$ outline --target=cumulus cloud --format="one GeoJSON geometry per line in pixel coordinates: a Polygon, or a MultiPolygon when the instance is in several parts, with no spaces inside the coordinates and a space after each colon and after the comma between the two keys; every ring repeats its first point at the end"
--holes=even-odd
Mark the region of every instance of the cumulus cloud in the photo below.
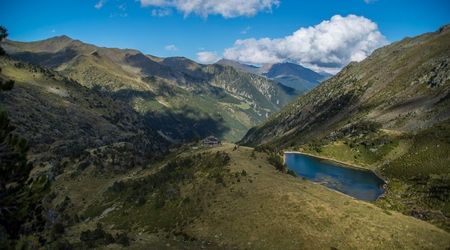
{"type": "Polygon", "coordinates": [[[169,46],[165,46],[165,50],[172,51],[176,51],[179,49],[174,45],[167,45],[169,46]]]}
{"type": "Polygon", "coordinates": [[[250,17],[256,15],[258,12],[267,11],[271,13],[273,6],[279,6],[280,2],[279,0],[228,0],[224,1],[210,0],[139,0],[142,7],[148,7],[150,6],[164,9],[173,8],[184,14],[185,18],[192,13],[205,18],[209,15],[221,15],[226,18],[232,18],[240,16],[246,16],[250,17]]]}
{"type": "Polygon", "coordinates": [[[206,51],[202,52],[198,52],[197,55],[197,59],[199,62],[206,63],[214,63],[218,61],[219,59],[217,55],[217,52],[209,52],[206,51]]]}
{"type": "Polygon", "coordinates": [[[354,15],[350,15],[343,17],[339,15],[334,15],[331,19],[323,22],[313,27],[303,28],[296,31],[291,35],[283,38],[269,39],[270,38],[237,40],[233,47],[225,49],[223,56],[225,59],[236,60],[244,63],[259,64],[291,61],[320,70],[335,73],[351,61],[361,61],[373,52],[375,49],[388,44],[387,40],[378,30],[377,24],[366,18],[354,15]]]}

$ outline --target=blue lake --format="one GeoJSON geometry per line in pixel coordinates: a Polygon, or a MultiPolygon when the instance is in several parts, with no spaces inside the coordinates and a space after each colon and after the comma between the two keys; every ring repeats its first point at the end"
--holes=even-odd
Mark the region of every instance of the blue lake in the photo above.
{"type": "Polygon", "coordinates": [[[372,172],[368,170],[352,168],[340,166],[318,158],[306,155],[291,153],[285,153],[286,164],[289,169],[293,170],[298,174],[300,178],[304,177],[310,181],[317,182],[324,186],[338,191],[361,200],[374,201],[385,192],[384,185],[385,181],[372,172]]]}

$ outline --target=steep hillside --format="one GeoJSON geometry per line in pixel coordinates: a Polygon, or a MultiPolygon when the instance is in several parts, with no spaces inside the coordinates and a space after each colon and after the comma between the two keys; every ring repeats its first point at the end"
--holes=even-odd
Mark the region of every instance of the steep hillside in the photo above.
{"type": "Polygon", "coordinates": [[[291,103],[263,123],[251,129],[241,142],[247,145],[269,144],[282,149],[292,149],[301,150],[372,168],[389,180],[390,195],[380,201],[401,211],[444,223],[446,228],[450,229],[450,199],[448,191],[450,187],[450,155],[450,69],[450,26],[445,26],[437,31],[413,38],[408,38],[377,50],[370,57],[359,63],[351,63],[334,77],[324,82],[314,89],[291,103]]]}
{"type": "Polygon", "coordinates": [[[202,65],[185,58],[159,58],[143,54],[139,51],[101,48],[62,36],[42,41],[26,43],[7,41],[2,44],[7,52],[23,60],[39,64],[56,70],[65,76],[74,79],[86,87],[98,90],[131,105],[145,120],[150,125],[163,136],[171,140],[185,140],[212,134],[224,140],[233,141],[239,140],[249,128],[263,121],[270,115],[298,96],[300,92],[285,87],[266,78],[245,73],[229,66],[211,65],[202,65]]]}
{"type": "MultiPolygon", "coordinates": [[[[107,96],[85,87],[73,80],[60,75],[59,73],[37,65],[29,63],[7,56],[0,56],[0,63],[2,67],[0,79],[15,80],[15,85],[11,91],[0,93],[1,109],[7,111],[12,122],[16,127],[16,133],[29,141],[31,158],[38,163],[52,162],[56,165],[66,158],[76,161],[86,149],[108,146],[118,146],[135,154],[129,160],[138,162],[142,159],[148,159],[164,151],[170,143],[144,123],[140,116],[128,106],[107,96]]],[[[129,163],[121,162],[118,156],[115,167],[129,168],[129,163]]]]}
{"type": "Polygon", "coordinates": [[[284,63],[266,64],[261,67],[257,67],[236,62],[229,60],[221,59],[216,64],[224,65],[228,65],[250,73],[265,76],[282,84],[285,86],[293,88],[301,91],[306,92],[310,90],[316,86],[321,82],[333,76],[325,73],[321,74],[301,66],[297,64],[289,63],[284,63]]]}
{"type": "Polygon", "coordinates": [[[390,130],[398,133],[416,133],[434,125],[449,118],[450,112],[447,108],[449,100],[449,58],[448,54],[450,34],[448,27],[444,27],[434,33],[429,33],[416,38],[406,38],[401,41],[377,50],[365,60],[359,63],[351,63],[335,76],[321,84],[315,89],[300,97],[272,116],[265,122],[252,129],[241,142],[256,145],[260,143],[276,143],[280,146],[298,140],[296,144],[305,142],[312,138],[316,139],[320,136],[324,136],[336,129],[344,128],[365,120],[381,123],[384,129],[390,130]]]}

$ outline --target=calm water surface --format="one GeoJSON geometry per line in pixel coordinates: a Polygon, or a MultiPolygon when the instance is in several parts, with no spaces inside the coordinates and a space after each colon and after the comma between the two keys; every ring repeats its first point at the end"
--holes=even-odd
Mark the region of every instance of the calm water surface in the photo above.
{"type": "Polygon", "coordinates": [[[386,191],[385,190],[382,185],[386,182],[372,172],[367,170],[350,168],[341,166],[327,162],[315,157],[300,154],[290,153],[286,153],[286,164],[288,168],[293,170],[298,174],[300,178],[304,177],[311,181],[317,182],[325,186],[361,200],[374,201],[382,194],[386,191]]]}

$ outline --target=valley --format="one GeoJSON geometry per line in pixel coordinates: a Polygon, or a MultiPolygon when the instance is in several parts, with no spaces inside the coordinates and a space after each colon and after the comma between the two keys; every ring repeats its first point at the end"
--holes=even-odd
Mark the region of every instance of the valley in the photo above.
{"type": "Polygon", "coordinates": [[[249,128],[261,122],[302,93],[301,91],[290,88],[264,77],[244,72],[229,66],[216,64],[202,65],[183,57],[161,58],[143,54],[135,50],[122,50],[111,48],[103,48],[81,42],[65,36],[61,36],[42,41],[27,43],[4,41],[2,45],[8,53],[20,59],[54,70],[86,87],[121,101],[132,107],[150,126],[172,142],[180,142],[194,138],[201,138],[211,134],[231,142],[235,142],[242,138],[249,128]]]}
{"type": "MultiPolygon", "coordinates": [[[[98,47],[64,36],[28,43],[6,40],[0,44],[9,55],[0,55],[0,81],[14,81],[13,89],[0,92],[1,109],[7,112],[14,134],[26,139],[27,161],[34,166],[30,176],[48,178],[51,188],[39,202],[45,224],[36,234],[41,244],[53,249],[119,249],[125,247],[132,249],[445,249],[450,246],[450,122],[450,58],[450,27],[445,25],[438,31],[403,40],[381,48],[361,62],[352,62],[336,75],[315,86],[308,84],[319,80],[315,74],[303,90],[284,86],[275,78],[291,76],[285,68],[298,67],[287,64],[274,66],[263,74],[252,67],[231,62],[203,65],[182,57],[160,58],[137,51],[98,47]],[[359,200],[296,176],[282,161],[285,152],[300,152],[370,169],[387,181],[386,193],[373,202],[359,200]],[[215,147],[201,147],[201,139],[211,135],[218,138],[222,145],[215,147]]],[[[4,144],[15,142],[5,129],[1,131],[4,144]]],[[[11,242],[2,232],[0,240],[11,242]]]]}

